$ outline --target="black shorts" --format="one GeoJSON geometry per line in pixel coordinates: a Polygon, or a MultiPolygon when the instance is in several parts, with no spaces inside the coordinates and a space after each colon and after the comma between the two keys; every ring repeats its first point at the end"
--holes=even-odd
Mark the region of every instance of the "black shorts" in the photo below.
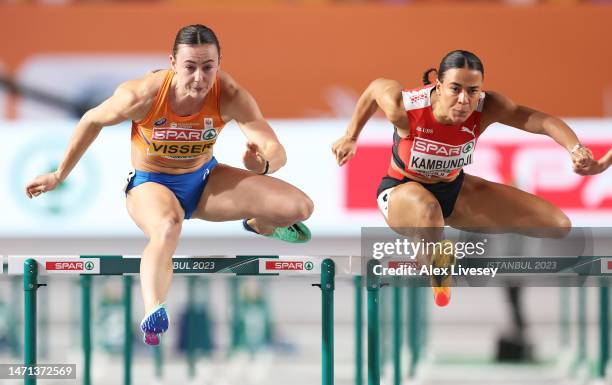
{"type": "MultiPolygon", "coordinates": [[[[441,207],[444,219],[448,217],[452,214],[456,201],[464,180],[464,173],[462,169],[458,175],[452,182],[439,182],[431,184],[421,184],[425,189],[432,193],[439,203],[441,207]]],[[[387,216],[385,209],[381,206],[387,201],[388,197],[381,195],[384,191],[402,184],[412,181],[419,183],[421,183],[406,177],[400,180],[388,176],[384,176],[377,190],[377,195],[379,206],[385,215],[387,216]]]]}

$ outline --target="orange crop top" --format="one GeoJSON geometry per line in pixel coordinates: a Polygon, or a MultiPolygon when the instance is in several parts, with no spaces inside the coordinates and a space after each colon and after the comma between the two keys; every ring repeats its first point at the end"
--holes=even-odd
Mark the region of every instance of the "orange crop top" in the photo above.
{"type": "Polygon", "coordinates": [[[136,146],[140,152],[149,157],[156,157],[155,162],[164,165],[166,158],[171,165],[176,165],[176,161],[191,160],[205,156],[212,156],[212,150],[219,134],[225,124],[221,117],[220,110],[220,81],[218,76],[213,86],[206,96],[201,110],[195,114],[187,116],[178,116],[171,109],[168,96],[174,73],[170,70],[166,70],[166,76],[147,115],[142,121],[132,121],[131,139],[132,147],[136,146]]]}

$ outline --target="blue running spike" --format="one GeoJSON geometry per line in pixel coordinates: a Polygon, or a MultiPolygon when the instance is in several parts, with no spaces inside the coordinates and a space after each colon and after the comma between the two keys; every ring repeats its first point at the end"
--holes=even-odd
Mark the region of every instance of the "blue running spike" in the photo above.
{"type": "MultiPolygon", "coordinates": [[[[147,315],[145,316],[140,325],[140,329],[145,335],[145,342],[147,342],[147,339],[154,341],[156,339],[147,335],[155,335],[163,333],[167,331],[169,324],[169,318],[164,304],[161,304],[154,309],[147,315]]],[[[159,344],[159,335],[157,340],[159,344]]]]}

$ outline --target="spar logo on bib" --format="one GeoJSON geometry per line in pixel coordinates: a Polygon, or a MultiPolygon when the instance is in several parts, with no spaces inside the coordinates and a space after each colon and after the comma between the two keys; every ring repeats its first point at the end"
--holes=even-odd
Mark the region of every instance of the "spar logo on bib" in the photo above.
{"type": "Polygon", "coordinates": [[[475,146],[475,140],[470,141],[459,145],[451,145],[422,138],[416,137],[413,143],[409,165],[410,170],[426,176],[436,176],[443,177],[447,176],[454,171],[470,164],[473,162],[473,153],[475,146]]]}
{"type": "Polygon", "coordinates": [[[212,140],[216,138],[217,136],[217,131],[213,128],[208,128],[203,132],[202,136],[204,140],[212,140]]]}
{"type": "Polygon", "coordinates": [[[161,127],[154,127],[151,136],[151,142],[148,149],[148,155],[154,155],[163,156],[175,159],[187,159],[199,156],[203,154],[211,151],[212,147],[216,141],[218,134],[214,127],[210,127],[203,130],[199,128],[161,127]]]}

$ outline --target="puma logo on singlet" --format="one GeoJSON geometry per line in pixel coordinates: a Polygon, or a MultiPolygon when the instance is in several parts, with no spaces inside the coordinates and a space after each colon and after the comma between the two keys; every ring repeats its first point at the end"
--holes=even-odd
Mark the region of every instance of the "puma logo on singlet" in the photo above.
{"type": "Polygon", "coordinates": [[[462,126],[461,128],[461,132],[465,132],[470,133],[474,138],[475,136],[475,126],[474,129],[470,130],[468,127],[462,126]]]}

